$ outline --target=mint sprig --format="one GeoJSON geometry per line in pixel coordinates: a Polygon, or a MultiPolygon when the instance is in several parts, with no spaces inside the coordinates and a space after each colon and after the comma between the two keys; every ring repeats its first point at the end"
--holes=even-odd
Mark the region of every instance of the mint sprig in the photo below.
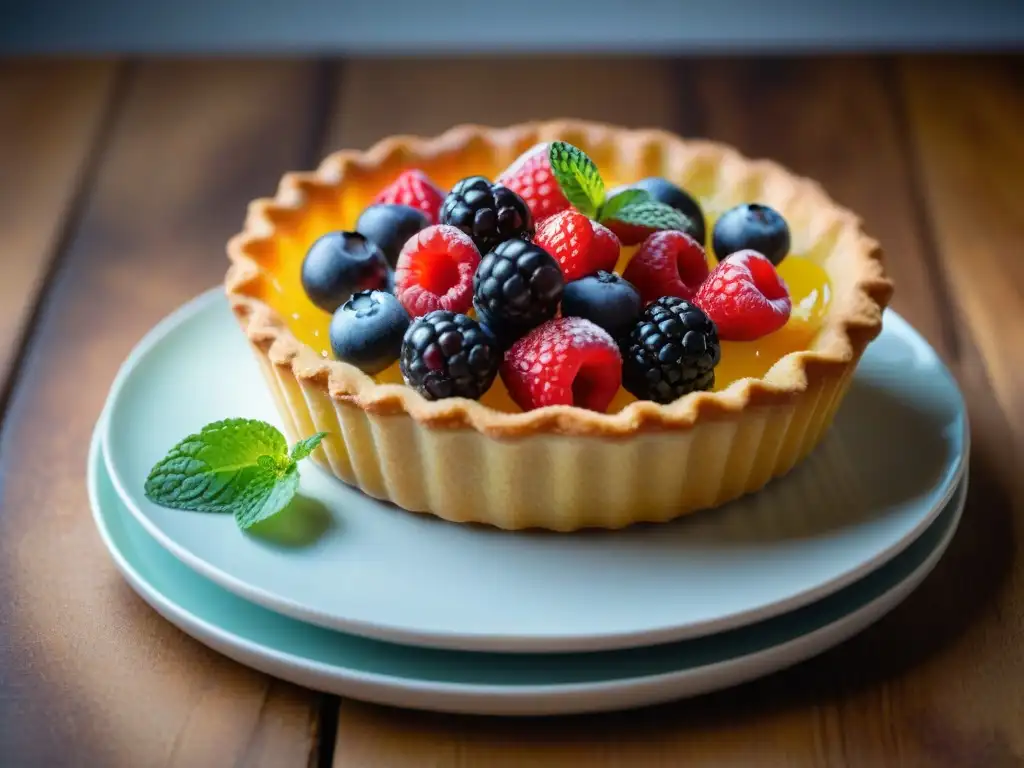
{"type": "Polygon", "coordinates": [[[569,203],[582,214],[603,223],[612,221],[659,230],[672,230],[691,231],[692,223],[687,216],[671,206],[653,199],[647,191],[636,189],[625,189],[608,198],[605,183],[595,163],[582,149],[563,141],[552,141],[549,147],[549,159],[553,176],[569,203]]]}
{"type": "Polygon", "coordinates": [[[583,214],[589,217],[595,216],[605,197],[605,185],[596,165],[590,157],[580,149],[563,141],[552,141],[549,148],[549,159],[553,175],[569,203],[583,214]]]}
{"type": "Polygon", "coordinates": [[[293,447],[291,452],[290,457],[293,462],[297,462],[306,458],[312,454],[326,436],[327,432],[320,432],[297,442],[293,447]]]}
{"type": "Polygon", "coordinates": [[[214,422],[180,441],[150,471],[144,486],[145,496],[152,502],[168,508],[209,513],[232,514],[239,528],[245,530],[285,509],[295,496],[299,483],[298,462],[307,457],[319,446],[327,433],[319,433],[301,440],[289,451],[286,439],[275,427],[263,421],[237,418],[214,422]]]}
{"type": "Polygon", "coordinates": [[[605,214],[603,221],[613,219],[622,223],[646,227],[657,230],[677,230],[687,232],[691,231],[692,223],[689,218],[678,210],[668,205],[649,198],[645,200],[636,200],[629,202],[622,206],[612,214],[605,214]]]}
{"type": "Polygon", "coordinates": [[[646,190],[626,188],[607,199],[599,209],[597,215],[598,221],[607,221],[616,218],[617,214],[624,209],[643,201],[648,201],[652,200],[651,196],[646,190]]]}

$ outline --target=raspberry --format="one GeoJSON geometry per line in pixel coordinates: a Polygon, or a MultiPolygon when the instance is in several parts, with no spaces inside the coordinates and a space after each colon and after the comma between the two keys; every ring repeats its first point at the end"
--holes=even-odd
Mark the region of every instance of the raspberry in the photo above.
{"type": "Polygon", "coordinates": [[[691,392],[711,390],[715,383],[714,370],[721,358],[720,344],[714,323],[698,306],[680,298],[667,296],[658,299],[647,307],[634,327],[623,343],[623,387],[639,399],[667,404],[691,392]]]}
{"type": "Polygon", "coordinates": [[[467,312],[472,304],[473,276],[480,262],[480,254],[472,240],[457,228],[445,225],[434,225],[424,229],[408,240],[400,253],[395,272],[395,293],[411,317],[418,317],[439,309],[455,312],[467,312]]]}
{"type": "Polygon", "coordinates": [[[533,218],[525,202],[513,191],[499,184],[493,184],[483,176],[466,177],[456,183],[443,202],[440,217],[441,223],[455,226],[471,237],[483,255],[500,243],[508,239],[532,237],[534,230],[533,218]]]}
{"type": "Polygon", "coordinates": [[[637,288],[645,304],[664,296],[673,296],[690,300],[709,272],[704,248],[694,239],[681,231],[659,231],[649,236],[631,260],[624,272],[623,277],[637,288]]]}
{"type": "Polygon", "coordinates": [[[377,204],[397,204],[409,206],[418,209],[427,216],[430,224],[438,224],[438,217],[440,208],[445,195],[422,170],[415,169],[403,171],[394,182],[379,192],[373,202],[377,204]]]}
{"type": "Polygon", "coordinates": [[[608,333],[590,321],[575,317],[560,317],[546,322],[516,342],[506,353],[500,372],[511,397],[525,411],[552,405],[568,405],[604,412],[618,392],[622,377],[622,360],[615,342],[608,333]]]}
{"type": "Polygon", "coordinates": [[[759,252],[747,249],[732,254],[714,269],[697,291],[694,300],[715,323],[722,340],[751,341],[781,329],[789,319],[792,303],[787,287],[768,258],[759,252]]]}
{"type": "Polygon", "coordinates": [[[611,231],[580,213],[570,208],[544,220],[533,241],[552,255],[559,264],[567,282],[573,281],[602,270],[612,271],[619,257],[619,243],[611,231]]]}
{"type": "Polygon", "coordinates": [[[509,343],[534,327],[555,316],[564,291],[564,279],[557,263],[551,255],[537,245],[521,240],[510,240],[499,245],[482,259],[473,279],[473,304],[480,319],[504,342],[509,343]]]}
{"type": "Polygon", "coordinates": [[[399,366],[405,382],[430,400],[458,397],[478,399],[489,389],[497,375],[501,359],[501,354],[494,339],[474,320],[466,315],[439,310],[414,320],[406,332],[402,344],[399,366]]]}
{"type": "Polygon", "coordinates": [[[561,190],[551,170],[548,143],[540,143],[523,152],[498,178],[497,182],[516,192],[527,204],[536,222],[569,208],[570,204],[561,190]]]}

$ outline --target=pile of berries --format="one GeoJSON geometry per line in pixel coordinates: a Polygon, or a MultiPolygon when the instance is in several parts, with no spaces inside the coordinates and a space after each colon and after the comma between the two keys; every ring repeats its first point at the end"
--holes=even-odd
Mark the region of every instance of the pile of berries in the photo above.
{"type": "Polygon", "coordinates": [[[760,204],[743,204],[721,215],[710,234],[718,266],[708,267],[704,211],[691,195],[665,178],[648,178],[608,193],[629,195],[613,211],[638,202],[629,216],[600,218],[603,203],[589,210],[560,184],[548,143],[530,148],[494,181],[479,175],[460,180],[446,194],[420,169],[407,170],[377,196],[350,231],[326,233],[311,246],[302,265],[302,284],[312,303],[332,315],[329,336],[334,355],[373,376],[398,362],[404,381],[430,400],[457,397],[480,399],[500,375],[512,399],[525,411],[555,404],[605,411],[622,386],[638,398],[667,404],[691,392],[713,389],[722,340],[751,341],[780,329],[790,317],[791,297],[775,269],[790,250],[789,226],[775,210],[760,204]],[[616,273],[623,245],[638,247],[621,274],[616,273]],[[662,218],[638,215],[654,208],[662,218]]]}

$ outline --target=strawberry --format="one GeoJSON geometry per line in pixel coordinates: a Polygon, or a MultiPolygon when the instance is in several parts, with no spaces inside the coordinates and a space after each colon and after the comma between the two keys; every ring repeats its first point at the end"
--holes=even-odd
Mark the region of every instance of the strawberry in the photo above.
{"type": "Polygon", "coordinates": [[[619,244],[614,235],[606,228],[573,209],[568,209],[547,218],[536,232],[534,242],[554,257],[561,267],[566,283],[603,270],[612,271],[619,257],[619,244]]]}
{"type": "Polygon", "coordinates": [[[422,171],[417,169],[412,169],[401,172],[397,179],[378,193],[373,202],[377,204],[397,204],[410,206],[423,212],[427,217],[430,224],[437,224],[440,207],[445,197],[445,193],[422,171]]]}
{"type": "Polygon", "coordinates": [[[613,271],[619,259],[621,248],[620,240],[616,236],[608,227],[596,221],[591,221],[594,237],[591,248],[592,252],[589,261],[597,266],[596,271],[613,271]]]}
{"type": "Polygon", "coordinates": [[[536,223],[546,218],[569,208],[570,204],[560,188],[552,172],[549,157],[550,143],[538,143],[524,152],[496,179],[497,183],[511,189],[526,201],[536,223]]]}
{"type": "Polygon", "coordinates": [[[792,303],[787,287],[768,258],[759,252],[747,249],[732,254],[712,271],[697,292],[694,301],[715,323],[721,340],[752,341],[778,330],[786,324],[791,313],[792,303]]]}
{"type": "Polygon", "coordinates": [[[605,223],[612,232],[613,232],[623,245],[630,246],[641,244],[645,239],[658,230],[654,228],[638,225],[630,224],[613,219],[609,219],[605,223]]]}
{"type": "Polygon", "coordinates": [[[445,225],[434,225],[424,229],[409,239],[400,253],[395,272],[395,294],[411,317],[419,317],[436,310],[464,313],[471,308],[473,293],[473,276],[480,262],[480,254],[471,238],[456,227],[445,225]]]}
{"type": "Polygon", "coordinates": [[[656,232],[648,237],[626,267],[623,277],[637,288],[645,305],[664,296],[672,296],[690,300],[709,272],[705,251],[697,241],[681,231],[668,230],[656,232]]]}
{"type": "Polygon", "coordinates": [[[589,320],[577,317],[559,317],[545,322],[515,342],[507,352],[500,370],[501,377],[513,400],[525,411],[552,405],[569,405],[605,412],[620,388],[622,376],[622,360],[617,344],[607,332],[589,320]]]}

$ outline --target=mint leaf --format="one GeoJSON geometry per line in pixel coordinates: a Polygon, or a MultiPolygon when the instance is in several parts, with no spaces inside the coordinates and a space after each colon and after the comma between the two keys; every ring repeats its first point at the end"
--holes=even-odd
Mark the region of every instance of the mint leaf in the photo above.
{"type": "Polygon", "coordinates": [[[291,502],[297,492],[299,485],[299,476],[298,465],[292,461],[283,472],[263,472],[253,478],[240,496],[233,510],[233,514],[238,527],[243,530],[284,510],[291,502]]]}
{"type": "Polygon", "coordinates": [[[617,213],[625,207],[642,201],[652,199],[648,191],[639,189],[625,189],[608,199],[601,207],[598,212],[598,221],[605,221],[615,218],[617,213]]]}
{"type": "Polygon", "coordinates": [[[622,223],[647,227],[658,230],[676,230],[683,231],[688,233],[692,231],[692,223],[689,218],[676,209],[666,204],[651,199],[629,202],[611,216],[606,216],[606,219],[614,219],[622,223]]]}
{"type": "Polygon", "coordinates": [[[293,447],[291,453],[291,459],[296,462],[306,458],[318,447],[327,434],[327,432],[320,432],[297,442],[293,447]]]}
{"type": "Polygon", "coordinates": [[[272,425],[256,420],[230,419],[213,423],[179,442],[152,469],[145,483],[145,495],[151,502],[170,508],[191,511],[232,514],[238,526],[243,530],[276,514],[288,506],[298,490],[299,480],[298,462],[310,455],[327,434],[320,433],[298,441],[289,453],[286,438],[272,425]]]}
{"type": "Polygon", "coordinates": [[[605,185],[595,164],[581,149],[562,141],[552,141],[549,150],[549,159],[553,174],[568,202],[586,216],[593,217],[604,201],[605,185]]]}
{"type": "Polygon", "coordinates": [[[272,426],[263,422],[243,419],[230,419],[209,424],[200,431],[185,438],[172,448],[164,458],[153,467],[146,481],[144,491],[148,499],[163,506],[201,512],[231,512],[241,491],[257,471],[267,471],[261,464],[261,457],[268,456],[275,462],[282,457],[287,458],[287,442],[282,434],[272,426]]]}

